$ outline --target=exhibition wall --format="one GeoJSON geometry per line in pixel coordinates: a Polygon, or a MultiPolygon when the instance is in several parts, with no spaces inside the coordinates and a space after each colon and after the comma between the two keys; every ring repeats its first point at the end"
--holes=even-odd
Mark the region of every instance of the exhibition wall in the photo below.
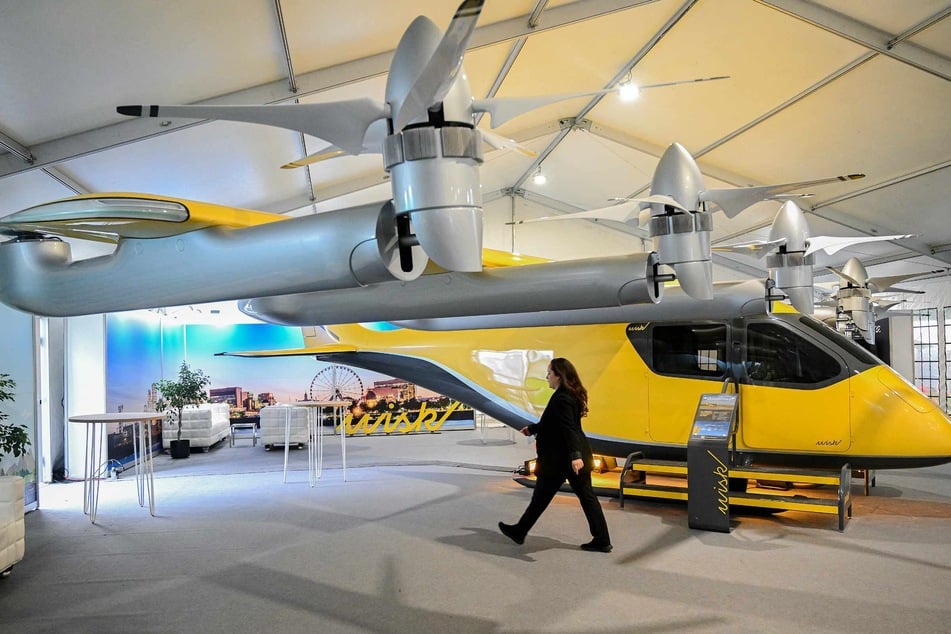
{"type": "MultiPolygon", "coordinates": [[[[330,399],[329,389],[342,390],[341,396],[373,408],[367,412],[357,411],[350,427],[364,434],[397,426],[374,425],[380,417],[365,418],[370,414],[386,414],[386,404],[396,411],[403,402],[413,402],[412,411],[398,431],[405,432],[419,419],[441,424],[441,429],[473,425],[473,412],[456,407],[437,418],[431,403],[423,417],[418,399],[439,399],[439,394],[366,370],[339,367],[329,374],[330,365],[306,356],[248,358],[216,355],[221,352],[302,348],[304,341],[300,328],[265,324],[188,324],[155,311],[137,311],[71,321],[71,357],[78,364],[89,363],[87,370],[70,372],[78,377],[70,388],[71,400],[70,413],[154,411],[158,395],[151,385],[161,379],[176,380],[182,361],[210,377],[210,400],[230,403],[233,415],[256,415],[260,408],[269,404],[330,399]],[[99,385],[93,375],[106,377],[104,385],[99,385]]],[[[123,468],[134,459],[130,424],[106,425],[106,444],[97,461],[100,476],[106,475],[110,467],[123,468]]],[[[73,428],[71,447],[79,447],[79,452],[70,452],[68,463],[81,469],[83,444],[73,428]]],[[[152,430],[153,449],[162,450],[162,424],[154,423],[152,430]]]]}

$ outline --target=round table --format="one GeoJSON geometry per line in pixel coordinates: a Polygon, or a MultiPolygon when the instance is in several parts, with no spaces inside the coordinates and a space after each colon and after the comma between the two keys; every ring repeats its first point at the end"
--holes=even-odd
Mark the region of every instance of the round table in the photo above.
{"type": "Polygon", "coordinates": [[[154,483],[154,471],[151,446],[151,422],[165,419],[165,414],[157,412],[115,412],[69,416],[69,422],[87,425],[86,434],[86,454],[84,474],[84,513],[88,515],[93,524],[96,520],[99,494],[100,477],[97,473],[98,460],[102,452],[102,441],[105,434],[100,426],[111,423],[133,423],[133,442],[136,482],[140,507],[144,506],[146,493],[148,495],[150,514],[155,516],[154,483]]]}

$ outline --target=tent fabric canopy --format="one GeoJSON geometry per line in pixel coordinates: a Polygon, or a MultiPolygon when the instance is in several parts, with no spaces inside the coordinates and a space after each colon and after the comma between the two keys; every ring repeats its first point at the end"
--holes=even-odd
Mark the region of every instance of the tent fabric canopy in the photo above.
{"type": "MultiPolygon", "coordinates": [[[[680,142],[697,160],[709,189],[800,181],[861,172],[866,178],[815,187],[813,197],[800,200],[813,235],[866,236],[913,233],[916,237],[898,242],[868,242],[830,255],[817,253],[816,281],[836,279],[825,266],[841,267],[851,256],[860,259],[875,277],[920,273],[943,288],[951,261],[949,150],[951,146],[951,9],[944,1],[868,2],[785,0],[486,0],[463,64],[475,99],[597,91],[628,79],[642,85],[723,75],[730,79],[644,90],[637,101],[624,102],[615,95],[576,98],[516,117],[493,130],[536,152],[536,156],[487,148],[481,173],[486,247],[557,259],[651,250],[643,231],[624,223],[584,220],[517,224],[520,220],[603,207],[613,198],[647,196],[655,166],[667,145],[680,142]],[[536,185],[532,177],[541,170],[547,182],[536,185]]],[[[387,71],[399,37],[420,13],[445,30],[457,6],[450,0],[360,0],[348,4],[289,0],[170,0],[163,2],[9,2],[0,13],[0,216],[63,197],[99,191],[145,192],[290,215],[318,213],[391,196],[380,155],[342,156],[283,171],[279,166],[326,148],[329,142],[285,129],[239,123],[182,119],[131,119],[115,113],[122,104],[221,104],[316,103],[368,97],[382,102],[387,71]]],[[[713,245],[764,240],[781,201],[760,202],[733,218],[714,212],[713,245]]],[[[766,277],[765,263],[752,255],[716,253],[715,279],[766,277]]],[[[478,126],[489,131],[492,118],[486,114],[478,126]]]]}

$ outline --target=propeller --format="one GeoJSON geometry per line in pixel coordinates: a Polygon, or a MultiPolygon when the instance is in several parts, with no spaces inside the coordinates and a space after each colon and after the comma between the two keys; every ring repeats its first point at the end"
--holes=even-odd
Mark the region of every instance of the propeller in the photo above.
{"type": "MultiPolygon", "coordinates": [[[[391,175],[396,222],[404,215],[411,220],[413,235],[405,235],[405,228],[387,230],[419,243],[424,253],[445,269],[461,271],[481,271],[482,214],[478,167],[482,162],[482,136],[473,128],[472,99],[461,61],[485,0],[463,0],[444,35],[428,17],[420,16],[411,23],[399,42],[389,71],[385,102],[364,98],[317,104],[230,106],[119,106],[118,113],[131,116],[218,119],[270,125],[298,131],[330,142],[330,148],[286,165],[294,168],[346,154],[357,155],[366,152],[383,152],[385,168],[391,175]]],[[[503,144],[495,137],[489,141],[503,144]]]]}
{"type": "Polygon", "coordinates": [[[826,267],[852,286],[867,288],[873,293],[898,292],[916,294],[924,294],[924,291],[901,288],[894,286],[900,282],[939,272],[938,270],[915,273],[886,276],[870,277],[862,263],[855,258],[850,258],[842,268],[826,267]]]}
{"type": "Polygon", "coordinates": [[[864,178],[865,174],[852,174],[848,175],[773,185],[738,188],[726,188],[705,190],[700,196],[700,200],[712,203],[721,209],[729,218],[733,218],[741,211],[758,202],[783,198],[800,197],[808,197],[812,194],[801,194],[789,196],[788,192],[819,185],[856,180],[864,178]]]}
{"type": "MultiPolygon", "coordinates": [[[[863,237],[811,236],[809,225],[801,208],[793,200],[787,200],[781,206],[773,220],[767,240],[728,245],[713,246],[714,251],[747,252],[759,258],[773,251],[767,258],[768,275],[787,296],[795,308],[801,313],[810,314],[814,313],[813,254],[819,250],[831,255],[851,245],[875,241],[894,240],[913,237],[909,234],[863,237]]],[[[839,179],[823,179],[809,182],[814,184],[832,182],[839,179]]],[[[867,273],[857,273],[866,278],[867,273]]],[[[856,287],[864,283],[855,282],[856,287]]],[[[844,276],[851,275],[845,271],[844,276]]]]}
{"type": "MultiPolygon", "coordinates": [[[[482,199],[478,170],[483,161],[483,144],[500,149],[514,149],[534,157],[535,152],[511,139],[474,127],[477,113],[489,113],[492,128],[540,106],[584,95],[604,94],[617,89],[534,98],[473,99],[463,65],[465,53],[485,0],[462,0],[444,34],[425,16],[417,17],[404,32],[391,61],[383,103],[367,98],[316,104],[261,105],[119,106],[116,111],[126,116],[218,119],[270,125],[302,132],[328,142],[330,146],[313,155],[285,164],[287,168],[304,166],[346,154],[382,152],[385,171],[389,172],[396,220],[403,224],[399,230],[387,228],[387,234],[399,234],[402,241],[418,243],[419,251],[447,270],[478,271],[482,269],[482,199]],[[403,217],[411,221],[407,230],[403,217]]],[[[643,86],[647,88],[717,80],[725,77],[711,77],[643,86]]]]}
{"type": "MultiPolygon", "coordinates": [[[[782,230],[774,228],[768,242],[753,242],[727,247],[711,247],[712,216],[707,207],[718,206],[729,218],[759,201],[787,197],[789,192],[808,186],[852,180],[864,176],[859,174],[773,185],[726,189],[707,189],[695,160],[681,144],[674,143],[665,150],[654,172],[649,196],[629,199],[619,204],[592,210],[522,221],[527,222],[574,219],[604,219],[647,226],[660,262],[673,268],[685,292],[694,298],[711,299],[713,295],[711,250],[745,251],[761,257],[771,250],[782,248],[792,235],[802,235],[803,247],[789,248],[805,252],[808,228],[797,206],[798,218],[791,211],[786,220],[773,222],[782,224],[782,230]]],[[[812,299],[811,292],[812,276],[811,267],[786,283],[788,288],[806,286],[802,291],[791,291],[797,296],[796,303],[811,313],[812,299]]]]}
{"type": "MultiPolygon", "coordinates": [[[[388,83],[387,100],[395,108],[394,119],[394,129],[401,130],[411,123],[426,123],[429,118],[429,110],[441,104],[453,87],[457,76],[461,72],[465,49],[483,7],[483,0],[464,0],[458,9],[445,34],[429,56],[425,66],[401,102],[397,100],[400,82],[388,83]],[[391,92],[389,86],[394,86],[395,90],[391,92]]],[[[425,17],[420,16],[410,25],[399,46],[409,45],[413,46],[418,42],[433,41],[435,25],[425,17]]]]}
{"type": "Polygon", "coordinates": [[[835,293],[836,307],[836,327],[841,332],[863,339],[870,344],[874,344],[875,333],[874,326],[876,307],[885,310],[905,300],[886,300],[873,297],[873,293],[897,292],[921,294],[925,291],[898,288],[893,285],[899,282],[929,274],[935,271],[878,277],[870,277],[864,265],[857,258],[850,258],[841,268],[827,267],[840,278],[839,290],[835,293]]]}
{"type": "Polygon", "coordinates": [[[862,263],[857,258],[850,258],[841,269],[827,267],[839,276],[840,280],[839,290],[835,293],[836,307],[836,329],[845,334],[857,339],[862,339],[869,344],[874,344],[874,315],[871,304],[871,291],[868,286],[869,278],[867,271],[862,263]]]}

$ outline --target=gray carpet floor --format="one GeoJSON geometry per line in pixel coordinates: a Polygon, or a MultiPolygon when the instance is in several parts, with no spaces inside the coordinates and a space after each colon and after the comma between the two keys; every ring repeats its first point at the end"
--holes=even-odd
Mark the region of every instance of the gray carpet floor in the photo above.
{"type": "Polygon", "coordinates": [[[841,534],[832,516],[787,512],[769,516],[734,516],[730,534],[689,530],[684,505],[602,499],[615,548],[609,555],[578,550],[589,535],[577,501],[571,494],[559,494],[523,546],[512,544],[495,529],[498,520],[515,521],[527,503],[531,491],[513,482],[510,471],[534,451],[523,439],[495,429],[484,439],[474,430],[421,436],[348,439],[346,482],[341,467],[339,438],[327,440],[325,469],[316,487],[308,486],[306,451],[292,450],[285,484],[282,450],[268,452],[245,441],[175,462],[163,455],[156,458],[156,518],[138,505],[132,473],[102,483],[97,525],[82,513],[82,484],[77,482],[42,486],[39,509],[26,515],[27,556],[0,585],[0,632],[387,632],[537,632],[605,634],[616,632],[951,632],[951,465],[921,470],[878,472],[878,486],[867,499],[857,484],[854,517],[841,534]]]}

